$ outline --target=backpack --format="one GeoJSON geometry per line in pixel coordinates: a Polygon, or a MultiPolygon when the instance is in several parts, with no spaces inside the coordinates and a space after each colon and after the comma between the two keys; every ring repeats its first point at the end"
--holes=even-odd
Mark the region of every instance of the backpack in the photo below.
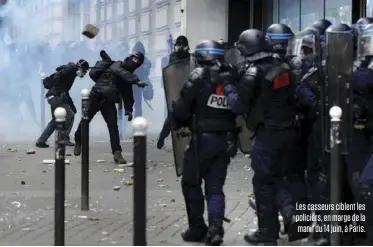
{"type": "Polygon", "coordinates": [[[55,85],[56,81],[56,80],[55,76],[57,72],[54,73],[47,77],[43,79],[43,85],[45,89],[50,89],[55,85]]]}

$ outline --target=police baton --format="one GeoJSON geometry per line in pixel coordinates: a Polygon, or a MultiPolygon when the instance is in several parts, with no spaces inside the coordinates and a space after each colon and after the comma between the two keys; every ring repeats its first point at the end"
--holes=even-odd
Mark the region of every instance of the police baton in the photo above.
{"type": "Polygon", "coordinates": [[[85,211],[89,211],[89,129],[88,108],[88,104],[90,91],[88,89],[84,89],[81,91],[82,101],[82,118],[81,120],[82,124],[81,133],[82,139],[81,146],[82,144],[81,163],[81,210],[85,211]]]}
{"type": "Polygon", "coordinates": [[[134,203],[133,208],[134,212],[133,225],[134,225],[133,244],[135,246],[143,246],[147,245],[146,240],[146,222],[147,218],[146,213],[146,139],[148,127],[147,120],[142,117],[136,117],[132,122],[133,133],[134,143],[133,155],[134,167],[134,185],[133,198],[134,203]]]}
{"type": "Polygon", "coordinates": [[[45,127],[45,89],[43,83],[44,77],[45,79],[45,75],[44,73],[40,73],[41,82],[40,95],[40,117],[41,131],[43,131],[45,127]]]}
{"type": "Polygon", "coordinates": [[[54,112],[55,121],[56,125],[55,144],[55,202],[54,209],[55,207],[54,224],[54,236],[55,246],[64,246],[65,244],[65,194],[65,145],[64,130],[66,114],[67,114],[65,109],[59,106],[54,112]]]}
{"type": "MultiPolygon", "coordinates": [[[[341,188],[342,184],[341,179],[341,143],[340,136],[341,122],[342,110],[339,106],[334,106],[330,109],[329,114],[331,118],[330,131],[330,147],[331,151],[330,162],[330,202],[334,207],[330,214],[338,217],[339,213],[340,215],[340,210],[337,210],[336,205],[341,202],[341,188]]],[[[330,244],[336,246],[341,246],[341,234],[338,230],[330,233],[330,244]]],[[[342,226],[340,221],[331,221],[330,224],[334,229],[338,229],[342,226]]]]}

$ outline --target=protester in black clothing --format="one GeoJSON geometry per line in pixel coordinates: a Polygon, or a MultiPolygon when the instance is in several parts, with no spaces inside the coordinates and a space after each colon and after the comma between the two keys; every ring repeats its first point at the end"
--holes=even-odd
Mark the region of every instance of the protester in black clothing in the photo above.
{"type": "Polygon", "coordinates": [[[42,148],[46,148],[50,146],[46,143],[48,139],[54,131],[56,126],[55,121],[54,114],[54,110],[59,107],[63,107],[67,113],[66,117],[65,130],[65,139],[66,145],[71,146],[75,145],[69,141],[69,135],[71,131],[73,125],[74,119],[74,115],[76,112],[76,108],[69,94],[69,90],[70,90],[77,76],[81,78],[86,74],[89,68],[88,62],[82,59],[75,63],[70,62],[66,65],[63,65],[56,68],[56,72],[43,80],[44,87],[49,90],[48,91],[45,96],[51,108],[52,120],[48,124],[39,138],[36,143],[36,146],[42,148]]]}
{"type": "MultiPolygon", "coordinates": [[[[91,70],[89,75],[95,83],[91,90],[90,96],[89,97],[88,114],[89,121],[91,121],[97,112],[100,111],[107,125],[109,133],[112,152],[114,156],[114,162],[118,164],[125,164],[126,162],[121,153],[122,149],[120,145],[119,133],[117,121],[117,109],[115,104],[122,98],[124,103],[124,107],[129,121],[132,121],[132,109],[134,102],[132,89],[132,85],[136,85],[143,88],[147,85],[141,82],[133,72],[144,63],[144,55],[140,52],[131,54],[123,61],[114,62],[104,51],[100,51],[101,58],[91,70]]],[[[75,133],[75,144],[74,155],[78,156],[81,152],[81,123],[80,123],[75,133]]]]}

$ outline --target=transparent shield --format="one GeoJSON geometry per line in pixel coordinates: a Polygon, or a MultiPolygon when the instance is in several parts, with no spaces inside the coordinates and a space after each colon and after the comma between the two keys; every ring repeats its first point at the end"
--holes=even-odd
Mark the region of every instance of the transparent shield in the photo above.
{"type": "Polygon", "coordinates": [[[362,35],[364,36],[360,36],[358,40],[358,57],[373,56],[373,36],[369,35],[362,35]]]}

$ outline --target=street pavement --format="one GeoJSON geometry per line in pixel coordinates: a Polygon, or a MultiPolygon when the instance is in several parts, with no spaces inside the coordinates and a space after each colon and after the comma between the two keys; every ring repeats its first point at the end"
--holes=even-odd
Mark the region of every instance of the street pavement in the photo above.
{"type": "MultiPolygon", "coordinates": [[[[66,220],[65,233],[66,245],[133,245],[133,216],[132,155],[133,143],[129,140],[122,143],[123,153],[128,162],[125,166],[118,166],[113,163],[109,142],[92,142],[90,150],[90,212],[80,211],[80,186],[81,180],[80,157],[66,156],[71,164],[66,166],[66,220]]],[[[43,159],[54,159],[54,148],[44,149],[35,149],[30,143],[4,145],[0,146],[0,188],[0,245],[53,245],[54,227],[54,165],[43,164],[43,159]],[[25,154],[29,149],[34,149],[36,154],[25,154]]],[[[171,146],[168,142],[164,150],[155,149],[155,141],[149,138],[148,142],[147,167],[147,245],[196,245],[183,243],[179,234],[187,228],[185,209],[180,186],[180,178],[176,177],[171,146]]],[[[252,190],[250,165],[250,159],[240,154],[231,162],[225,188],[226,200],[226,217],[232,220],[224,225],[226,233],[223,245],[247,245],[243,239],[243,235],[256,228],[256,218],[253,210],[248,207],[248,196],[252,190]]],[[[67,154],[72,154],[72,148],[67,147],[67,154]]],[[[287,244],[282,239],[279,244],[287,244]]]]}

